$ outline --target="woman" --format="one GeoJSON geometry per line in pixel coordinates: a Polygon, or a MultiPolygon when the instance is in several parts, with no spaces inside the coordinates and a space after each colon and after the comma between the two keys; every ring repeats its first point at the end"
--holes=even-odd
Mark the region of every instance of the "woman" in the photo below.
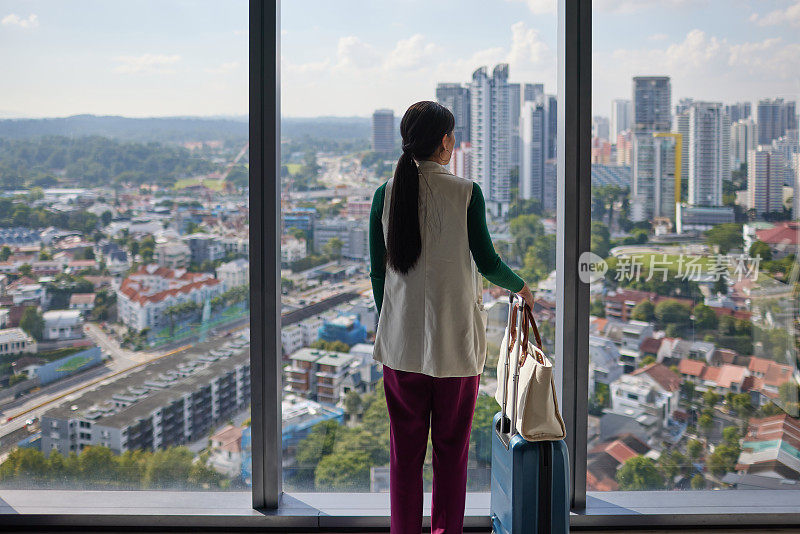
{"type": "Polygon", "coordinates": [[[462,533],[466,486],[466,471],[471,424],[486,350],[481,274],[495,284],[520,294],[531,306],[534,300],[529,287],[500,260],[494,249],[486,226],[484,197],[478,184],[451,174],[447,169],[455,142],[453,132],[455,120],[451,112],[435,102],[423,101],[410,106],[400,124],[403,152],[397,164],[394,177],[378,188],[374,195],[370,218],[371,281],[379,317],[373,358],[383,364],[385,394],[390,420],[390,489],[392,534],[420,533],[423,500],[422,473],[430,424],[433,458],[432,533],[462,533]]]}

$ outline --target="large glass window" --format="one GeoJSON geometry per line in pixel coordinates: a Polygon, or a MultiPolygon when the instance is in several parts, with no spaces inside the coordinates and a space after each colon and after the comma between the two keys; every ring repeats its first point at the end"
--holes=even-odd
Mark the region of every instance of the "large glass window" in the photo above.
{"type": "Polygon", "coordinates": [[[797,102],[800,90],[796,4],[740,1],[732,11],[730,2],[703,2],[594,2],[593,23],[591,251],[599,268],[592,281],[589,356],[587,489],[597,491],[636,490],[781,489],[800,484],[800,420],[798,416],[797,304],[800,177],[797,102]]]}
{"type": "MultiPolygon", "coordinates": [[[[304,1],[283,4],[281,27],[281,121],[282,233],[283,459],[285,491],[389,491],[389,427],[379,365],[371,357],[378,318],[369,281],[368,219],[374,190],[392,176],[400,151],[399,121],[408,106],[419,100],[438,100],[455,114],[456,147],[449,167],[454,174],[480,183],[486,201],[488,225],[498,254],[530,285],[537,297],[535,314],[547,347],[552,351],[555,336],[556,82],[555,6],[518,2],[451,2],[422,4],[304,1]]],[[[483,300],[489,312],[486,361],[471,435],[468,490],[489,491],[492,417],[500,409],[494,399],[499,348],[507,318],[507,292],[484,281],[483,300]]],[[[424,472],[427,492],[431,489],[430,445],[424,472]]]]}
{"type": "Polygon", "coordinates": [[[200,489],[245,489],[249,483],[249,288],[247,76],[247,2],[49,2],[6,2],[0,15],[0,67],[3,73],[0,137],[0,488],[200,489]]]}

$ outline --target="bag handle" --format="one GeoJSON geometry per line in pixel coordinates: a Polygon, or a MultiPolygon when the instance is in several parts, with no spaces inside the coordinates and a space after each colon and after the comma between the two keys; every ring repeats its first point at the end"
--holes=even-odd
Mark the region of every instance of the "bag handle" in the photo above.
{"type": "MultiPolygon", "coordinates": [[[[543,346],[536,322],[533,316],[530,306],[523,302],[523,314],[522,323],[520,327],[522,334],[522,349],[520,365],[523,365],[528,355],[529,329],[533,329],[534,338],[540,351],[544,351],[543,346]]],[[[540,354],[536,353],[536,358],[539,363],[544,363],[540,354]]]]}

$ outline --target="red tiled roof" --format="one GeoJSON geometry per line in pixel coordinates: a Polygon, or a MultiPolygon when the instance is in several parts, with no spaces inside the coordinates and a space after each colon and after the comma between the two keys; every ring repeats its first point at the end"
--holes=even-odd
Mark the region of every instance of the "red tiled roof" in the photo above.
{"type": "Polygon", "coordinates": [[[698,378],[702,377],[705,370],[706,366],[702,361],[689,359],[681,359],[678,364],[679,373],[688,375],[693,376],[698,378]]]}
{"type": "Polygon", "coordinates": [[[728,364],[725,364],[719,368],[720,372],[716,380],[717,386],[725,388],[730,388],[732,383],[742,384],[747,374],[747,370],[745,367],[728,364]]]}
{"type": "Polygon", "coordinates": [[[756,231],[756,235],[759,240],[770,245],[785,244],[797,245],[800,241],[800,223],[794,222],[784,222],[776,224],[773,228],[756,231]]]}
{"type": "Polygon", "coordinates": [[[646,374],[649,376],[665,390],[670,392],[678,390],[682,381],[681,377],[673,372],[661,363],[656,362],[638,369],[631,373],[633,375],[646,374]]]}
{"type": "Polygon", "coordinates": [[[660,348],[664,338],[654,338],[650,337],[645,339],[642,343],[640,347],[640,352],[648,354],[657,354],[660,348]]]}
{"type": "Polygon", "coordinates": [[[163,300],[170,296],[181,294],[187,294],[206,286],[216,286],[220,281],[203,273],[193,273],[186,271],[179,273],[174,270],[163,267],[148,270],[147,266],[142,266],[140,269],[123,281],[119,291],[132,301],[141,303],[150,302],[155,303],[163,300]],[[144,276],[154,276],[170,280],[180,285],[157,292],[148,294],[141,293],[148,288],[146,281],[137,278],[144,276]]]}

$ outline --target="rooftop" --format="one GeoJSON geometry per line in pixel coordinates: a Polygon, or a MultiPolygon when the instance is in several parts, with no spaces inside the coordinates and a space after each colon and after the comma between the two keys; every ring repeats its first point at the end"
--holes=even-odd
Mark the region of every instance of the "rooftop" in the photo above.
{"type": "Polygon", "coordinates": [[[129,426],[165,406],[192,393],[240,365],[249,365],[249,347],[238,349],[228,340],[215,340],[196,345],[188,350],[157,360],[130,374],[86,393],[77,399],[65,402],[45,413],[43,417],[58,419],[77,419],[92,420],[95,424],[118,428],[129,426]],[[123,403],[131,402],[126,406],[114,407],[114,396],[123,403]]]}

